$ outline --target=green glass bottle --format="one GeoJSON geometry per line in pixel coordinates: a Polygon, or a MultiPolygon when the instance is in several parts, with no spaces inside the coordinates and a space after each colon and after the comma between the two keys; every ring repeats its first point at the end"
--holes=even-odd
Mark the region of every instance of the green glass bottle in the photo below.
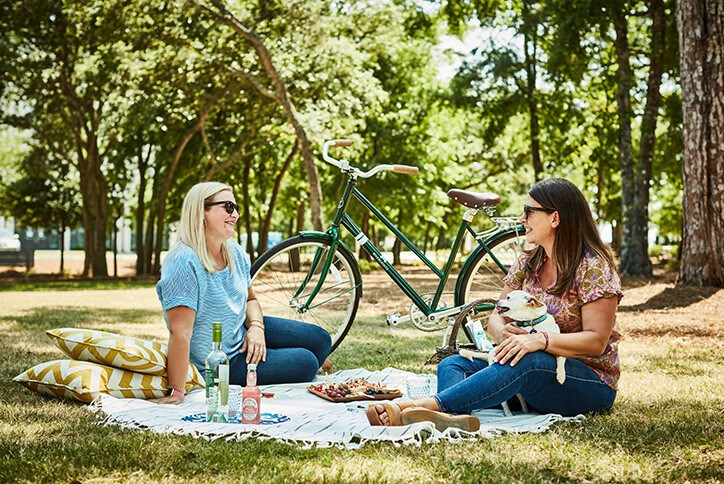
{"type": "Polygon", "coordinates": [[[206,358],[205,363],[206,401],[206,422],[228,422],[229,367],[229,361],[227,356],[221,348],[222,336],[222,327],[221,322],[214,322],[212,329],[212,350],[206,358]]]}

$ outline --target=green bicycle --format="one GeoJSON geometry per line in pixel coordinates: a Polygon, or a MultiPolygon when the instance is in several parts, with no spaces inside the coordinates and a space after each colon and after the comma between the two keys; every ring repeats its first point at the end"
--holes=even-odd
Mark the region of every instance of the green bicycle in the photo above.
{"type": "Polygon", "coordinates": [[[491,301],[476,307],[475,311],[491,311],[503,287],[503,278],[511,264],[521,255],[525,245],[524,228],[515,217],[494,217],[495,206],[500,202],[499,196],[492,193],[476,193],[455,189],[447,193],[449,197],[466,208],[445,265],[441,270],[383,214],[357,187],[358,179],[366,179],[385,171],[407,174],[418,174],[418,168],[404,165],[379,165],[366,172],[352,166],[344,159],[337,160],[329,155],[329,147],[352,145],[349,140],[334,140],[323,143],[323,159],[346,175],[347,181],[331,225],[326,232],[303,232],[282,242],[260,256],[251,267],[251,274],[256,294],[266,315],[299,320],[319,325],[332,335],[332,349],[337,348],[352,326],[362,294],[362,279],[358,263],[352,251],[341,239],[340,227],[345,228],[411,301],[411,307],[407,315],[397,312],[387,315],[387,324],[394,325],[410,321],[421,331],[436,331],[451,327],[455,317],[467,303],[483,299],[491,301]],[[346,211],[351,199],[356,200],[396,236],[439,280],[436,290],[430,293],[419,294],[362,231],[346,211]],[[452,271],[456,257],[468,232],[478,243],[465,260],[456,278],[453,305],[443,300],[444,290],[452,271]],[[495,225],[481,232],[474,231],[470,223],[481,210],[495,225]]]}

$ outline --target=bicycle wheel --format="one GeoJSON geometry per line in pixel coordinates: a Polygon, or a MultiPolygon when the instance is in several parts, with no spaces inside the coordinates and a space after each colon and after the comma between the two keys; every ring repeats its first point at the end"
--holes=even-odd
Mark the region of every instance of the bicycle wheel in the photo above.
{"type": "Polygon", "coordinates": [[[335,251],[331,265],[325,275],[324,281],[317,294],[308,307],[303,307],[320,280],[325,260],[331,249],[331,242],[323,236],[298,236],[286,240],[264,254],[252,265],[251,272],[253,287],[265,315],[286,318],[315,324],[325,329],[332,336],[332,350],[336,349],[346,335],[354,320],[361,296],[361,277],[357,262],[351,254],[338,247],[335,251]]]}
{"type": "Polygon", "coordinates": [[[523,227],[517,227],[509,232],[501,234],[498,238],[493,239],[488,246],[490,251],[479,251],[469,263],[464,273],[460,274],[461,282],[456,293],[456,305],[462,305],[480,299],[486,299],[497,300],[504,286],[503,279],[511,265],[523,254],[523,250],[526,249],[525,233],[523,227]],[[506,269],[501,269],[491,256],[491,252],[506,269]]]}

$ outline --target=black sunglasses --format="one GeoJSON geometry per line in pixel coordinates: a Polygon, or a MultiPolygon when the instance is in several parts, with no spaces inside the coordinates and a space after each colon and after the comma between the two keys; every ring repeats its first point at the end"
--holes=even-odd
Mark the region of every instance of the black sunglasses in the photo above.
{"type": "Polygon", "coordinates": [[[240,214],[239,206],[231,201],[218,201],[216,202],[211,202],[205,203],[205,207],[209,208],[207,207],[218,205],[224,205],[224,208],[229,215],[233,214],[235,210],[240,214]]]}
{"type": "Polygon", "coordinates": [[[524,206],[524,219],[526,219],[527,221],[528,216],[533,212],[539,212],[552,213],[556,211],[556,210],[543,207],[536,207],[525,205],[524,206]]]}

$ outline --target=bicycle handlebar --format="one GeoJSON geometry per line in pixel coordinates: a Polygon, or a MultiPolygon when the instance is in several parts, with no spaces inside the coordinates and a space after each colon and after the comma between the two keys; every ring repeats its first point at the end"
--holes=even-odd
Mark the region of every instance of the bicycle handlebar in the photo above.
{"type": "Polygon", "coordinates": [[[345,171],[349,172],[362,178],[368,178],[382,171],[392,171],[398,173],[410,175],[415,175],[419,173],[419,168],[414,166],[404,165],[390,165],[386,164],[378,165],[368,171],[364,172],[354,167],[350,166],[348,160],[338,160],[328,155],[328,151],[330,147],[338,146],[343,147],[348,147],[352,145],[352,141],[344,139],[326,141],[323,146],[323,157],[324,161],[345,171]]]}

